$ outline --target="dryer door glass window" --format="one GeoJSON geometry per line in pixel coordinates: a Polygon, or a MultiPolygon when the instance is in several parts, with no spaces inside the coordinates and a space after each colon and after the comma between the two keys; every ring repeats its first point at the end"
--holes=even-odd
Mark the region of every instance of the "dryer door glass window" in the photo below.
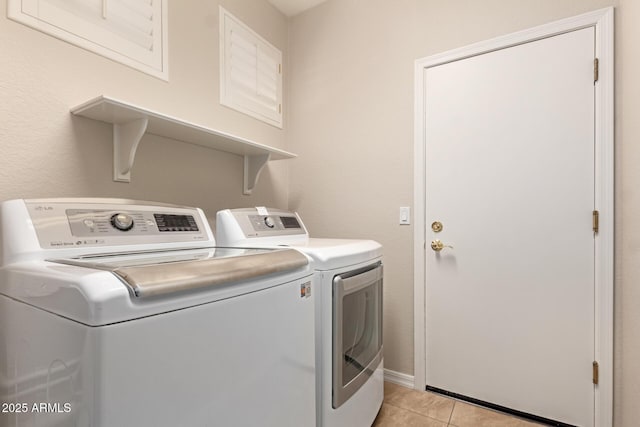
{"type": "Polygon", "coordinates": [[[375,370],[380,361],[382,349],[382,265],[376,264],[367,268],[335,277],[333,283],[334,287],[333,328],[333,407],[337,408],[362,386],[375,370]]]}

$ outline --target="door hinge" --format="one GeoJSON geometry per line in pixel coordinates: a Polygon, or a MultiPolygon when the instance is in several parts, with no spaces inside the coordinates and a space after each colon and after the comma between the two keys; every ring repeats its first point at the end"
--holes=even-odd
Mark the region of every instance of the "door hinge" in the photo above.
{"type": "Polygon", "coordinates": [[[593,361],[593,367],[592,378],[594,386],[599,384],[599,365],[597,361],[593,361]]]}
{"type": "Polygon", "coordinates": [[[592,225],[593,231],[597,233],[599,230],[599,211],[595,210],[594,210],[592,214],[593,216],[593,220],[592,225]]]}
{"type": "Polygon", "coordinates": [[[599,77],[599,60],[600,59],[596,58],[594,60],[594,83],[598,81],[599,77]]]}
{"type": "Polygon", "coordinates": [[[278,64],[278,73],[281,74],[282,74],[282,64],[278,64]]]}

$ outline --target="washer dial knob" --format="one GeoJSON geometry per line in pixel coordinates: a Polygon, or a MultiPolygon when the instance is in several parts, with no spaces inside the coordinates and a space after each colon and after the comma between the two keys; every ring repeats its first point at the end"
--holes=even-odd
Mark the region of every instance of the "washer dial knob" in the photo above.
{"type": "Polygon", "coordinates": [[[128,214],[118,213],[111,216],[111,223],[113,227],[119,230],[123,231],[127,231],[133,228],[134,224],[134,218],[128,214]]]}
{"type": "Polygon", "coordinates": [[[275,224],[274,220],[270,217],[268,216],[264,218],[264,222],[266,226],[270,228],[274,228],[275,224]]]}

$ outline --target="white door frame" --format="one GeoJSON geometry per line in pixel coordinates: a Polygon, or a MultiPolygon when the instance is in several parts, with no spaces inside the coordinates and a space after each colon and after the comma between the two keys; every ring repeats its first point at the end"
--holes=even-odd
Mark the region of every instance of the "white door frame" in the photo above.
{"type": "Polygon", "coordinates": [[[415,212],[414,235],[414,388],[425,390],[426,351],[425,280],[426,225],[425,210],[425,105],[424,78],[426,68],[588,27],[595,27],[595,52],[599,62],[599,77],[595,87],[595,207],[599,212],[599,231],[595,240],[595,347],[594,358],[599,364],[599,383],[595,390],[595,427],[609,427],[613,423],[613,390],[614,248],[614,8],[610,7],[558,21],[417,60],[415,64],[414,177],[414,208],[415,212]]]}

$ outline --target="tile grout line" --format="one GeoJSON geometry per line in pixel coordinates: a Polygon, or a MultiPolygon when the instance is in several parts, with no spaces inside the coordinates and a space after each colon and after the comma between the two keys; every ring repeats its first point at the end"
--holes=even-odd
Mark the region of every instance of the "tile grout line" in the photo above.
{"type": "Polygon", "coordinates": [[[454,400],[453,399],[453,404],[452,409],[450,414],[449,419],[447,423],[447,426],[451,426],[451,422],[454,410],[457,402],[454,400]]]}
{"type": "MultiPolygon", "coordinates": [[[[421,413],[408,408],[403,407],[396,405],[384,402],[383,401],[384,404],[395,407],[395,408],[406,411],[419,416],[429,419],[443,423],[445,422],[445,421],[429,416],[425,415],[421,413]]],[[[451,414],[449,418],[450,420],[451,418],[451,414]]]]}

